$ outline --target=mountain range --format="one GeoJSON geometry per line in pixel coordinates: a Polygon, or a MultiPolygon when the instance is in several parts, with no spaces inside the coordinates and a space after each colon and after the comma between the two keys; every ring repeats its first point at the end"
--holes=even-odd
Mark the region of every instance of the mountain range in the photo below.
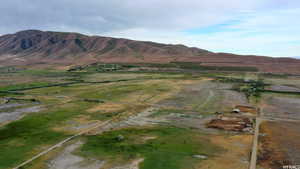
{"type": "Polygon", "coordinates": [[[112,63],[158,63],[181,62],[193,62],[208,66],[221,66],[244,67],[255,67],[262,72],[287,73],[300,73],[300,60],[292,58],[276,58],[263,56],[245,55],[239,55],[227,53],[215,53],[203,49],[181,45],[163,44],[159,43],[107,37],[95,36],[89,36],[77,33],[44,31],[36,30],[26,30],[11,34],[0,36],[0,66],[6,66],[10,65],[21,66],[66,68],[71,66],[88,64],[97,62],[112,63]]]}

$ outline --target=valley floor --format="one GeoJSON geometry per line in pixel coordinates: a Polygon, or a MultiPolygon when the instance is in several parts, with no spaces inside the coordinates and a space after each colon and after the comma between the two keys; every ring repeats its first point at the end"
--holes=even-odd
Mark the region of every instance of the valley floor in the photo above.
{"type": "Polygon", "coordinates": [[[296,94],[299,89],[300,78],[294,77],[272,77],[251,73],[161,73],[113,72],[109,73],[89,72],[70,72],[43,70],[24,70],[14,73],[1,73],[0,78],[0,168],[4,169],[17,167],[35,169],[157,169],[249,169],[252,151],[256,151],[253,147],[255,128],[255,119],[259,118],[263,121],[259,126],[257,158],[257,168],[268,169],[279,168],[283,165],[295,165],[300,163],[298,146],[300,111],[300,95],[296,94]],[[249,79],[256,80],[264,77],[264,82],[269,83],[272,91],[262,92],[256,96],[248,96],[245,89],[249,84],[234,79],[249,79]],[[289,93],[279,93],[287,87],[289,93]],[[233,113],[233,109],[240,109],[240,113],[233,113]],[[280,90],[277,94],[275,90],[280,90]]]}

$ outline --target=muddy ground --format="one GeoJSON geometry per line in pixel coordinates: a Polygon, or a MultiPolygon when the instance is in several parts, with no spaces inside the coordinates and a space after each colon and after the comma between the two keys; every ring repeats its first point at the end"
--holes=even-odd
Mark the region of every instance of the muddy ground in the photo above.
{"type": "Polygon", "coordinates": [[[267,169],[271,168],[272,169],[282,169],[282,165],[296,165],[300,164],[300,144],[299,139],[300,141],[300,122],[285,122],[279,121],[281,122],[266,122],[262,123],[260,128],[261,134],[259,138],[259,149],[258,162],[259,168],[267,169]]]}
{"type": "Polygon", "coordinates": [[[270,118],[289,119],[291,119],[300,120],[300,98],[295,96],[282,95],[272,94],[266,94],[264,98],[264,104],[262,108],[263,108],[264,116],[270,118]]]}
{"type": "Polygon", "coordinates": [[[74,154],[75,150],[79,148],[83,143],[84,142],[78,141],[73,144],[66,146],[63,151],[57,154],[56,157],[50,160],[49,161],[47,165],[49,169],[97,169],[102,168],[100,167],[104,165],[104,162],[99,160],[91,159],[86,160],[82,157],[74,154]]]}
{"type": "Polygon", "coordinates": [[[198,112],[203,114],[208,113],[214,113],[218,111],[222,112],[231,111],[234,106],[239,104],[242,105],[248,105],[248,101],[244,94],[231,90],[232,86],[231,84],[217,83],[207,80],[187,85],[177,94],[171,98],[158,103],[162,107],[179,109],[192,112],[198,112]]]}
{"type": "Polygon", "coordinates": [[[26,104],[14,103],[10,103],[6,104],[1,104],[0,107],[0,125],[3,124],[9,123],[9,122],[17,120],[21,118],[27,113],[34,113],[39,112],[42,110],[42,106],[38,105],[30,106],[30,105],[26,107],[26,104]]]}

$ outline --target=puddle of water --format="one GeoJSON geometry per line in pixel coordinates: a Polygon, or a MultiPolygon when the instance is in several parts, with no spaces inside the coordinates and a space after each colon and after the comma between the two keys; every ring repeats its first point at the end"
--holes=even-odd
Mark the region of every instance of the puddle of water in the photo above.
{"type": "Polygon", "coordinates": [[[13,104],[4,104],[0,105],[0,110],[11,108],[22,106],[26,105],[25,104],[15,103],[13,104]]]}
{"type": "Polygon", "coordinates": [[[83,144],[83,143],[79,141],[74,144],[68,146],[64,149],[62,153],[61,153],[53,159],[48,163],[48,168],[51,169],[100,169],[104,165],[104,161],[95,160],[93,159],[89,159],[88,164],[87,161],[86,163],[84,158],[73,154],[73,152],[83,144]]]}
{"type": "Polygon", "coordinates": [[[20,119],[22,117],[24,113],[33,113],[41,111],[42,107],[43,106],[34,106],[32,107],[22,108],[18,109],[8,112],[1,112],[0,115],[0,123],[5,123],[10,121],[14,121],[20,119]]]}

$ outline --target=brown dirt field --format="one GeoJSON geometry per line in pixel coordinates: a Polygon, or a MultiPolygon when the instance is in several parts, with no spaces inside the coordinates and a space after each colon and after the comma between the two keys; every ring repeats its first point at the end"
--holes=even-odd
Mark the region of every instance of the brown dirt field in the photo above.
{"type": "Polygon", "coordinates": [[[215,113],[216,111],[221,112],[226,112],[231,111],[233,107],[237,104],[247,104],[247,99],[241,94],[237,92],[230,90],[231,85],[220,83],[215,83],[209,80],[203,80],[199,81],[196,81],[191,84],[188,84],[183,87],[181,91],[177,93],[174,97],[161,101],[160,104],[162,106],[171,108],[176,109],[184,109],[190,111],[205,113],[215,113]]]}
{"type": "Polygon", "coordinates": [[[241,112],[254,114],[255,116],[257,113],[257,111],[255,107],[245,106],[241,105],[237,105],[235,108],[240,110],[241,112]]]}
{"type": "Polygon", "coordinates": [[[281,169],[283,165],[295,165],[300,164],[300,131],[299,129],[300,123],[288,122],[263,122],[260,127],[260,131],[265,135],[259,137],[259,146],[258,165],[266,169],[281,169]]]}
{"type": "Polygon", "coordinates": [[[289,119],[300,120],[300,97],[283,95],[277,94],[264,94],[263,101],[264,101],[263,106],[263,110],[264,116],[272,118],[274,118],[289,119]]]}
{"type": "Polygon", "coordinates": [[[229,136],[221,135],[210,136],[211,143],[221,146],[225,151],[221,153],[213,158],[202,161],[197,168],[198,169],[248,169],[249,161],[250,157],[251,147],[253,136],[251,135],[231,135],[229,136]]]}
{"type": "Polygon", "coordinates": [[[207,127],[211,128],[215,128],[229,131],[233,131],[242,132],[245,128],[253,126],[252,125],[252,123],[249,118],[245,118],[239,117],[240,118],[226,117],[222,117],[220,118],[211,120],[207,125],[207,127]]]}

